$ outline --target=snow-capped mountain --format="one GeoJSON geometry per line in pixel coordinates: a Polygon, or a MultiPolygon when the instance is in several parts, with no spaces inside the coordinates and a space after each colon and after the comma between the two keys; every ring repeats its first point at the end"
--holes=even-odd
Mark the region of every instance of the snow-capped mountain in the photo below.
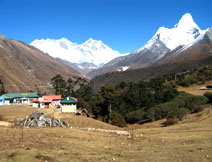
{"type": "Polygon", "coordinates": [[[37,39],[29,44],[37,48],[55,58],[59,58],[68,61],[72,63],[78,63],[80,64],[85,62],[92,63],[99,66],[99,65],[104,64],[108,62],[117,57],[121,56],[121,54],[117,51],[113,50],[108,46],[104,44],[101,40],[94,40],[90,37],[88,40],[81,44],[73,43],[67,39],[66,38],[62,38],[57,40],[53,39],[45,39],[37,40],[37,39]]]}
{"type": "Polygon", "coordinates": [[[179,46],[182,45],[187,45],[196,39],[200,34],[204,32],[205,31],[202,31],[194,21],[190,13],[185,13],[187,14],[183,15],[179,22],[174,26],[175,27],[170,29],[165,27],[160,27],[156,33],[152,38],[152,39],[148,41],[149,42],[135,52],[139,52],[139,51],[144,49],[145,48],[149,49],[157,40],[160,40],[163,44],[164,42],[165,46],[171,50],[173,50],[179,46]]]}
{"type": "Polygon", "coordinates": [[[180,50],[178,49],[184,50],[196,40],[199,36],[204,34],[206,30],[201,30],[198,26],[194,21],[191,15],[192,14],[186,13],[174,27],[170,29],[165,27],[160,27],[157,31],[155,35],[143,46],[137,50],[126,56],[120,57],[113,60],[106,64],[102,67],[90,73],[89,74],[90,78],[100,74],[113,71],[118,71],[121,67],[125,67],[125,66],[129,67],[128,69],[145,67],[150,66],[154,64],[158,61],[162,59],[168,53],[174,50],[180,50]]]}
{"type": "Polygon", "coordinates": [[[104,75],[104,74],[100,77],[96,77],[91,80],[91,86],[95,87],[96,89],[100,89],[103,84],[109,84],[116,85],[122,82],[139,82],[143,80],[147,80],[153,78],[161,77],[162,78],[168,76],[173,79],[173,74],[181,75],[186,73],[185,71],[189,72],[195,69],[205,69],[209,77],[210,73],[210,68],[209,68],[212,64],[212,28],[208,28],[208,29],[190,44],[185,46],[180,46],[169,52],[161,59],[154,63],[153,65],[146,68],[140,68],[128,70],[126,71],[109,73],[104,75]],[[207,67],[206,69],[203,67],[207,67]]]}
{"type": "Polygon", "coordinates": [[[210,62],[212,54],[212,28],[207,28],[204,33],[201,33],[201,35],[191,43],[181,48],[177,48],[169,53],[162,59],[155,64],[154,64],[155,66],[160,65],[167,64],[179,63],[186,62],[186,64],[189,64],[189,60],[191,65],[194,64],[191,62],[199,62],[204,59],[207,58],[209,60],[205,59],[210,62]],[[194,61],[191,61],[192,60],[194,61]]]}

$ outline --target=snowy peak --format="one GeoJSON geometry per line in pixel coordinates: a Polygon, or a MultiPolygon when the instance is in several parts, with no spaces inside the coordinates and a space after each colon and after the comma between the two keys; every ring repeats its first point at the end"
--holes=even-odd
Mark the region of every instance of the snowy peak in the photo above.
{"type": "Polygon", "coordinates": [[[175,27],[170,29],[165,27],[160,27],[157,31],[156,33],[148,43],[141,48],[140,49],[139,51],[144,49],[145,48],[149,49],[153,44],[159,40],[164,43],[165,46],[171,50],[172,50],[178,47],[178,46],[182,46],[190,44],[193,41],[200,35],[202,31],[201,30],[193,20],[191,14],[187,13],[184,15],[183,15],[179,22],[174,26],[175,27]]]}
{"type": "Polygon", "coordinates": [[[57,40],[53,39],[45,39],[37,40],[37,39],[30,43],[30,45],[37,47],[37,48],[46,53],[47,53],[53,57],[62,59],[74,63],[80,63],[87,62],[92,63],[96,65],[104,64],[108,62],[117,57],[121,56],[121,54],[117,51],[112,50],[109,46],[105,45],[101,40],[95,40],[91,38],[88,39],[88,40],[81,44],[73,43],[67,39],[66,38],[62,38],[57,40]]]}
{"type": "Polygon", "coordinates": [[[179,30],[192,31],[198,29],[196,30],[200,30],[200,29],[196,23],[194,21],[190,13],[185,13],[187,14],[184,14],[178,23],[178,24],[175,25],[175,29],[176,28],[179,30]]]}
{"type": "Polygon", "coordinates": [[[100,43],[104,43],[100,40],[95,40],[91,38],[88,39],[88,40],[83,43],[84,44],[88,44],[92,45],[100,43]]]}
{"type": "Polygon", "coordinates": [[[96,51],[97,50],[112,50],[109,46],[105,45],[101,40],[94,40],[91,38],[88,39],[88,40],[81,44],[85,47],[87,47],[92,49],[96,51]]]}

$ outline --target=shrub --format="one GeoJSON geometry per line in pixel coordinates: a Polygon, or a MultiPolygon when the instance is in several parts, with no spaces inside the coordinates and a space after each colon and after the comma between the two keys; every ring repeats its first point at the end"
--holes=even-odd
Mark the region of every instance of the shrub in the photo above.
{"type": "Polygon", "coordinates": [[[175,118],[167,118],[167,119],[163,124],[164,126],[168,126],[173,125],[178,123],[178,120],[175,118]]]}
{"type": "MultiPolygon", "coordinates": [[[[175,118],[178,120],[183,120],[186,116],[188,113],[193,112],[200,111],[200,108],[197,107],[197,105],[202,105],[206,104],[208,100],[206,97],[202,96],[196,96],[186,93],[180,93],[179,95],[172,100],[168,102],[160,104],[156,106],[151,108],[146,112],[145,117],[149,119],[155,120],[159,120],[163,118],[175,118]]],[[[130,122],[134,121],[136,117],[137,114],[133,114],[129,113],[125,118],[127,122],[130,120],[130,122]]]]}
{"type": "Polygon", "coordinates": [[[91,110],[90,104],[83,99],[82,98],[78,98],[79,102],[78,103],[78,107],[82,109],[87,109],[90,114],[91,110]]]}
{"type": "Polygon", "coordinates": [[[207,98],[208,98],[208,103],[211,103],[212,105],[212,92],[207,92],[203,94],[205,95],[204,96],[207,98]]]}
{"type": "Polygon", "coordinates": [[[189,87],[190,86],[190,82],[188,80],[184,80],[178,83],[178,84],[184,87],[189,87]]]}
{"type": "Polygon", "coordinates": [[[118,113],[114,111],[112,111],[111,118],[111,124],[114,125],[118,126],[119,127],[126,127],[127,125],[124,118],[122,117],[123,116],[118,113]]]}
{"type": "Polygon", "coordinates": [[[175,118],[181,121],[182,120],[183,120],[190,111],[188,109],[184,108],[174,108],[176,109],[172,109],[167,116],[167,118],[175,118]]]}
{"type": "Polygon", "coordinates": [[[206,97],[202,96],[193,96],[193,98],[192,99],[195,105],[203,105],[207,103],[208,101],[208,100],[206,97]]]}
{"type": "Polygon", "coordinates": [[[191,112],[187,109],[185,108],[182,108],[178,109],[176,114],[176,118],[181,121],[182,120],[186,117],[186,115],[190,113],[191,112]]]}
{"type": "Polygon", "coordinates": [[[176,97],[173,101],[174,102],[180,106],[177,107],[183,107],[189,109],[192,113],[194,110],[195,106],[199,105],[203,105],[207,103],[208,99],[206,97],[202,96],[197,96],[186,93],[182,93],[176,97]]]}
{"type": "Polygon", "coordinates": [[[207,103],[208,101],[208,99],[206,97],[202,96],[193,96],[190,102],[192,103],[189,103],[193,106],[189,107],[191,111],[191,112],[195,112],[195,110],[194,110],[196,106],[201,105],[203,105],[207,103]]]}
{"type": "Polygon", "coordinates": [[[156,111],[154,107],[149,109],[148,109],[146,113],[146,116],[147,118],[152,120],[153,121],[157,120],[155,118],[156,111]]]}
{"type": "Polygon", "coordinates": [[[193,112],[196,113],[200,112],[204,110],[204,107],[202,105],[198,105],[194,108],[193,112]]]}
{"type": "Polygon", "coordinates": [[[140,109],[129,113],[125,116],[125,119],[127,123],[136,123],[142,120],[143,120],[145,113],[141,110],[140,109]]]}
{"type": "Polygon", "coordinates": [[[198,79],[194,77],[189,77],[189,80],[190,84],[193,84],[198,82],[198,79]]]}

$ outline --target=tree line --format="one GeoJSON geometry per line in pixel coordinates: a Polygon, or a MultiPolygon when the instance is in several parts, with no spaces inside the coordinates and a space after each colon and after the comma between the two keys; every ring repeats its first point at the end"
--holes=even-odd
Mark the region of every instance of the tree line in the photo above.
{"type": "Polygon", "coordinates": [[[163,76],[164,80],[167,81],[171,82],[170,81],[174,82],[178,85],[185,87],[188,87],[193,84],[203,84],[207,81],[212,80],[212,66],[210,65],[204,65],[204,66],[196,68],[195,68],[178,73],[174,74],[167,74],[163,76]]]}
{"type": "MultiPolygon", "coordinates": [[[[104,84],[98,92],[94,92],[94,91],[86,80],[82,78],[69,78],[66,80],[59,74],[51,79],[52,87],[57,95],[62,95],[62,97],[68,96],[72,96],[78,98],[79,102],[78,107],[83,109],[84,108],[88,110],[90,114],[92,114],[93,118],[115,125],[122,127],[126,126],[127,123],[141,123],[147,121],[151,121],[160,120],[166,117],[167,121],[165,124],[166,125],[172,124],[184,119],[188,113],[193,113],[201,111],[205,108],[201,105],[205,105],[207,103],[212,104],[212,92],[207,92],[202,96],[196,96],[183,92],[177,91],[175,83],[165,81],[164,78],[159,78],[151,79],[148,81],[140,81],[139,83],[127,82],[122,82],[114,86],[108,84],[104,84]]],[[[4,83],[0,79],[0,95],[6,93],[4,86],[4,83]]]]}
{"type": "Polygon", "coordinates": [[[159,120],[165,118],[170,121],[176,121],[183,120],[188,113],[192,113],[200,111],[203,108],[199,105],[205,105],[208,101],[207,96],[196,96],[182,92],[178,92],[175,84],[170,83],[166,83],[162,78],[151,79],[148,81],[141,81],[138,83],[126,82],[122,82],[115,86],[108,84],[104,84],[98,92],[94,92],[90,85],[89,85],[85,79],[80,78],[74,79],[69,78],[66,82],[61,75],[56,75],[52,80],[52,84],[56,94],[60,94],[64,96],[70,95],[79,99],[78,108],[86,108],[93,117],[94,118],[112,124],[122,127],[126,126],[127,123],[138,123],[144,121],[152,121],[159,120]]]}

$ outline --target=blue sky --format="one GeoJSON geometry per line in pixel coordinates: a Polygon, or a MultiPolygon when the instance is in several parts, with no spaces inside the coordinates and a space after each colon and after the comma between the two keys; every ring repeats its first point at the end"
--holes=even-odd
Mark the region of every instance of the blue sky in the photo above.
{"type": "Polygon", "coordinates": [[[101,40],[113,49],[118,51],[121,53],[129,53],[143,46],[155,33],[160,26],[171,28],[176,24],[185,13],[191,13],[195,22],[196,22],[202,30],[212,26],[212,12],[211,8],[212,4],[212,0],[0,0],[0,33],[4,34],[6,37],[25,42],[29,44],[31,42],[35,39],[49,38],[54,39],[58,39],[64,37],[73,42],[82,43],[91,37],[97,40],[101,40]]]}

